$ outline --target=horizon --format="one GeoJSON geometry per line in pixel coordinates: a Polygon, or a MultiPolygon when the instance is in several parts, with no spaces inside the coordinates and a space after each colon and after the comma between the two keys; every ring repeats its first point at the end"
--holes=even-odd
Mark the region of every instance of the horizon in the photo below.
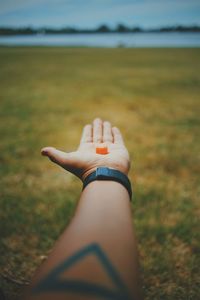
{"type": "Polygon", "coordinates": [[[200,23],[193,23],[185,25],[186,24],[177,24],[165,25],[150,27],[146,27],[138,25],[138,26],[131,26],[126,25],[123,23],[117,23],[113,26],[109,26],[108,24],[104,23],[103,23],[96,26],[90,27],[83,27],[75,25],[76,26],[64,25],[59,27],[49,26],[2,26],[0,24],[0,28],[3,29],[14,29],[12,30],[28,29],[28,28],[33,30],[50,29],[56,30],[67,29],[71,29],[79,31],[85,30],[89,30],[94,31],[101,27],[101,26],[105,26],[109,29],[107,30],[113,31],[117,30],[117,27],[120,26],[124,26],[128,29],[131,30],[137,28],[138,28],[142,31],[155,30],[159,30],[165,28],[175,28],[180,27],[187,28],[191,28],[195,27],[200,28],[200,23]]]}

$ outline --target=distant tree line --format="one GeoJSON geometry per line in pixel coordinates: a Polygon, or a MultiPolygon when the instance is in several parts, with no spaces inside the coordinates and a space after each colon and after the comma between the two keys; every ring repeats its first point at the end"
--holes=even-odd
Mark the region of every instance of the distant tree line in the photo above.
{"type": "Polygon", "coordinates": [[[152,28],[146,29],[139,27],[129,27],[122,24],[118,24],[114,29],[110,28],[108,25],[104,24],[96,28],[90,29],[80,29],[73,27],[65,27],[57,29],[58,28],[42,27],[43,28],[21,27],[16,28],[14,27],[0,27],[0,35],[17,35],[24,34],[22,35],[41,34],[70,34],[87,33],[91,34],[95,33],[132,33],[147,32],[145,33],[152,32],[158,32],[156,33],[163,32],[200,32],[200,26],[198,25],[187,26],[181,25],[169,26],[157,28],[152,28]]]}

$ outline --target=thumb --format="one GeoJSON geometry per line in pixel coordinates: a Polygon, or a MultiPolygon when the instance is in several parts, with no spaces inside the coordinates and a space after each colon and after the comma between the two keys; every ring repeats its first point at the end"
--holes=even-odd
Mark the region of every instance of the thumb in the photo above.
{"type": "Polygon", "coordinates": [[[70,154],[67,153],[59,150],[53,147],[46,147],[42,149],[41,152],[42,155],[45,156],[49,157],[50,160],[59,165],[63,167],[70,163],[70,154]]]}

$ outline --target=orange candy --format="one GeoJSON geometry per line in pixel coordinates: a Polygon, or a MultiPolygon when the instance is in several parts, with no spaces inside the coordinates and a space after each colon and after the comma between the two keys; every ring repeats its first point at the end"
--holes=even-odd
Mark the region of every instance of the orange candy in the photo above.
{"type": "Polygon", "coordinates": [[[108,148],[106,147],[97,147],[96,149],[96,153],[99,154],[104,154],[102,155],[108,154],[108,148]]]}

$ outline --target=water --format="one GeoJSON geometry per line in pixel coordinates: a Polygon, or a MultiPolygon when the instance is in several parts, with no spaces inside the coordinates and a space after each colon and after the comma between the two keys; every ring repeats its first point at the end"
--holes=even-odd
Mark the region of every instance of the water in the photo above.
{"type": "Polygon", "coordinates": [[[51,35],[53,34],[45,35],[34,35],[0,36],[0,45],[9,46],[75,46],[98,47],[154,47],[200,47],[200,33],[179,33],[173,32],[171,33],[111,33],[107,34],[103,33],[95,34],[59,34],[51,35]]]}

